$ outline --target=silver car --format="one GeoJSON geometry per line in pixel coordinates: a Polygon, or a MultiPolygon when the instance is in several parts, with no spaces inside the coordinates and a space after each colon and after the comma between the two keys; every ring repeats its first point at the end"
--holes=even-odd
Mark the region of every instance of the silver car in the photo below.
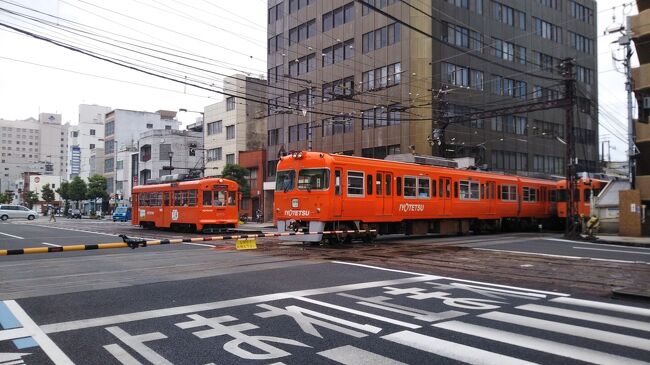
{"type": "Polygon", "coordinates": [[[5,221],[10,218],[21,218],[25,219],[32,220],[38,217],[38,213],[23,206],[15,205],[0,205],[0,220],[5,221]]]}

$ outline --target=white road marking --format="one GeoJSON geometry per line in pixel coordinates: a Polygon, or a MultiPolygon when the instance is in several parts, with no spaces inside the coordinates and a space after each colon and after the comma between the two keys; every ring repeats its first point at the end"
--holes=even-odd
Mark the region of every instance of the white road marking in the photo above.
{"type": "Polygon", "coordinates": [[[167,308],[102,317],[49,324],[41,326],[42,330],[46,333],[56,333],[66,331],[103,326],[164,317],[198,312],[266,302],[297,297],[318,295],[395,285],[407,284],[435,280],[438,276],[428,275],[388,280],[377,281],[343,285],[314,289],[309,289],[298,291],[270,294],[222,301],[167,308]]]}
{"type": "Polygon", "coordinates": [[[624,245],[616,244],[596,243],[590,242],[575,241],[569,240],[550,238],[542,238],[545,240],[556,241],[565,242],[583,245],[603,246],[614,247],[622,248],[627,247],[632,249],[649,250],[650,250],[650,248],[641,247],[624,245]]]}
{"type": "Polygon", "coordinates": [[[54,247],[61,247],[61,245],[48,243],[46,242],[42,242],[42,244],[54,247]]]}
{"type": "Polygon", "coordinates": [[[598,364],[608,365],[613,364],[624,364],[628,365],[641,364],[647,365],[649,363],[629,358],[589,349],[534,337],[486,327],[465,323],[458,321],[449,321],[436,324],[433,326],[456,332],[500,342],[510,345],[522,347],[582,361],[598,364]]]}
{"type": "Polygon", "coordinates": [[[546,298],[548,295],[527,292],[523,292],[511,290],[500,289],[483,286],[476,285],[472,285],[457,283],[451,283],[453,284],[457,284],[459,288],[463,289],[464,288],[478,289],[480,290],[500,293],[527,296],[538,298],[546,298]]]}
{"type": "Polygon", "coordinates": [[[117,344],[110,344],[108,345],[102,346],[112,355],[123,365],[144,365],[136,359],[125,350],[121,346],[117,344]]]}
{"type": "Polygon", "coordinates": [[[646,255],[650,255],[650,252],[629,251],[625,250],[604,249],[585,247],[580,247],[574,246],[573,249],[590,250],[599,251],[614,252],[618,252],[634,254],[646,255]]]}
{"type": "Polygon", "coordinates": [[[131,335],[125,331],[118,327],[109,327],[105,329],[112,334],[138,354],[153,364],[160,365],[174,365],[145,344],[145,342],[149,342],[169,338],[160,332],[149,333],[138,335],[131,335]]]}
{"type": "Polygon", "coordinates": [[[39,345],[51,360],[57,365],[75,365],[65,354],[27,314],[19,305],[15,300],[6,300],[4,303],[27,331],[31,334],[31,336],[39,345]]]}
{"type": "Polygon", "coordinates": [[[111,234],[86,230],[79,229],[73,228],[67,228],[58,226],[48,225],[32,224],[32,226],[35,226],[43,228],[49,228],[62,230],[78,232],[89,233],[101,235],[103,235],[115,237],[118,235],[114,234],[111,234]]]}
{"type": "Polygon", "coordinates": [[[406,365],[405,363],[394,360],[350,345],[343,346],[316,353],[319,355],[345,365],[406,365]]]}
{"type": "MultiPolygon", "coordinates": [[[[519,287],[498,284],[494,284],[485,282],[461,279],[450,277],[438,276],[434,276],[438,279],[447,279],[456,281],[460,282],[484,285],[499,288],[518,290],[523,292],[544,294],[556,296],[570,296],[570,294],[537,290],[519,287]]],[[[339,261],[331,261],[332,263],[363,267],[368,268],[385,271],[403,273],[414,275],[433,275],[428,274],[413,272],[391,269],[369,265],[354,263],[339,261]]]]}
{"type": "Polygon", "coordinates": [[[594,301],[571,298],[555,298],[550,300],[555,302],[587,307],[597,309],[601,309],[636,315],[646,316],[650,317],[650,309],[609,303],[599,302],[594,301]]]}
{"type": "Polygon", "coordinates": [[[358,315],[389,323],[412,329],[416,329],[421,328],[421,326],[377,315],[344,307],[308,298],[296,296],[294,299],[318,305],[358,315]]]}
{"type": "Polygon", "coordinates": [[[543,240],[554,241],[560,242],[577,243],[582,243],[584,242],[578,241],[565,239],[555,238],[543,238],[543,240]]]}
{"type": "Polygon", "coordinates": [[[597,261],[615,262],[624,263],[633,263],[650,264],[646,262],[642,261],[619,260],[609,259],[596,258],[585,256],[572,256],[551,254],[547,254],[531,252],[524,251],[504,250],[496,249],[474,248],[472,249],[475,250],[501,252],[523,254],[535,256],[551,257],[558,258],[572,259],[577,260],[581,260],[585,259],[597,261]]]}
{"type": "Polygon", "coordinates": [[[493,364],[501,365],[505,364],[509,365],[526,364],[536,364],[531,362],[488,351],[424,335],[409,331],[403,331],[391,334],[382,337],[382,339],[448,358],[459,361],[471,364],[478,364],[482,365],[493,364]]]}
{"type": "Polygon", "coordinates": [[[181,243],[184,245],[189,245],[205,247],[209,247],[211,248],[215,247],[214,245],[206,244],[196,243],[186,242],[181,243]]]}
{"type": "Polygon", "coordinates": [[[1,235],[3,235],[14,238],[23,240],[25,238],[18,236],[2,232],[0,232],[1,235]]]}
{"type": "Polygon", "coordinates": [[[513,314],[498,312],[491,312],[478,315],[478,317],[533,328],[585,338],[644,350],[650,349],[650,340],[616,333],[579,326],[545,320],[513,314]]]}
{"type": "Polygon", "coordinates": [[[560,308],[533,304],[527,304],[516,307],[517,309],[535,312],[576,319],[616,326],[646,331],[650,331],[650,323],[611,316],[584,312],[560,308]]]}
{"type": "Polygon", "coordinates": [[[21,338],[28,337],[30,336],[29,332],[27,332],[25,328],[11,328],[13,329],[0,330],[0,341],[10,340],[15,339],[21,338]]]}

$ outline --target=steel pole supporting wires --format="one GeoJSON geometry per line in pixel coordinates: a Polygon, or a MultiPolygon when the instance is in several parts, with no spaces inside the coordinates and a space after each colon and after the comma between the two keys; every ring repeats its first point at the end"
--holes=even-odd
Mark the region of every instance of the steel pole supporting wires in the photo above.
{"type": "Polygon", "coordinates": [[[373,234],[377,232],[376,230],[334,230],[330,231],[306,232],[282,232],[272,233],[250,234],[215,236],[188,238],[150,240],[130,238],[125,235],[120,235],[124,242],[119,242],[95,244],[83,244],[54,247],[34,247],[19,249],[0,250],[0,256],[46,253],[104,249],[123,248],[134,248],[159,245],[201,242],[231,240],[257,238],[291,236],[312,235],[349,234],[373,234]]]}

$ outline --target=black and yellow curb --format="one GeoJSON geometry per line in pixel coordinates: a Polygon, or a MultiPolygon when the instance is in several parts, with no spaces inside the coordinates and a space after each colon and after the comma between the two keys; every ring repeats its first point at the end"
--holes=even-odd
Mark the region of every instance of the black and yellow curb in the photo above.
{"type": "Polygon", "coordinates": [[[309,235],[320,234],[324,235],[331,234],[355,234],[376,233],[376,230],[336,230],[332,231],[306,232],[286,232],[236,235],[212,236],[189,238],[150,240],[138,239],[130,238],[124,235],[120,235],[124,242],[119,242],[95,244],[86,244],[72,245],[53,247],[35,247],[19,249],[0,250],[0,256],[46,253],[90,250],[120,248],[132,248],[171,244],[231,240],[254,238],[309,235]]]}

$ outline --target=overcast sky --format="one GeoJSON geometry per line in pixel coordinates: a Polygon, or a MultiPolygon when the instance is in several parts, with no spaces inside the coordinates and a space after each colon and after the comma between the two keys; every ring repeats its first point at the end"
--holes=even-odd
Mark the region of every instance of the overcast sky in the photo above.
{"type": "MultiPolygon", "coordinates": [[[[166,51],[155,56],[227,75],[244,72],[257,76],[266,74],[266,0],[110,0],[0,0],[0,7],[44,20],[38,23],[4,11],[0,11],[0,22],[99,54],[130,62],[140,69],[145,65],[153,67],[155,72],[166,72],[168,76],[194,82],[201,80],[207,88],[221,87],[222,76],[176,64],[161,68],[165,61],[150,59],[145,55],[111,47],[109,43],[119,44],[149,42],[152,48],[166,51]],[[45,22],[66,26],[68,30],[53,27],[45,22]],[[36,13],[10,3],[38,10],[43,13],[36,13]],[[100,39],[96,35],[108,36],[99,43],[90,38],[100,39]],[[81,30],[84,36],[74,35],[81,30]],[[48,17],[46,13],[59,18],[48,17]]],[[[185,109],[199,111],[222,98],[218,94],[147,75],[80,54],[0,27],[0,119],[23,119],[37,116],[40,111],[62,113],[63,122],[78,123],[78,104],[97,104],[115,108],[150,111],[185,109]]],[[[604,29],[612,24],[612,15],[616,13],[616,22],[624,22],[621,4],[630,3],[630,0],[598,0],[598,28],[599,86],[601,137],[612,139],[612,159],[625,159],[626,145],[620,139],[626,140],[626,98],[623,75],[615,71],[610,52],[611,44],[619,35],[602,36],[604,29]]],[[[186,124],[201,116],[195,113],[179,113],[178,117],[186,124]]],[[[636,14],[636,8],[628,5],[628,14],[636,14]]],[[[137,48],[149,55],[155,52],[137,48]]]]}

